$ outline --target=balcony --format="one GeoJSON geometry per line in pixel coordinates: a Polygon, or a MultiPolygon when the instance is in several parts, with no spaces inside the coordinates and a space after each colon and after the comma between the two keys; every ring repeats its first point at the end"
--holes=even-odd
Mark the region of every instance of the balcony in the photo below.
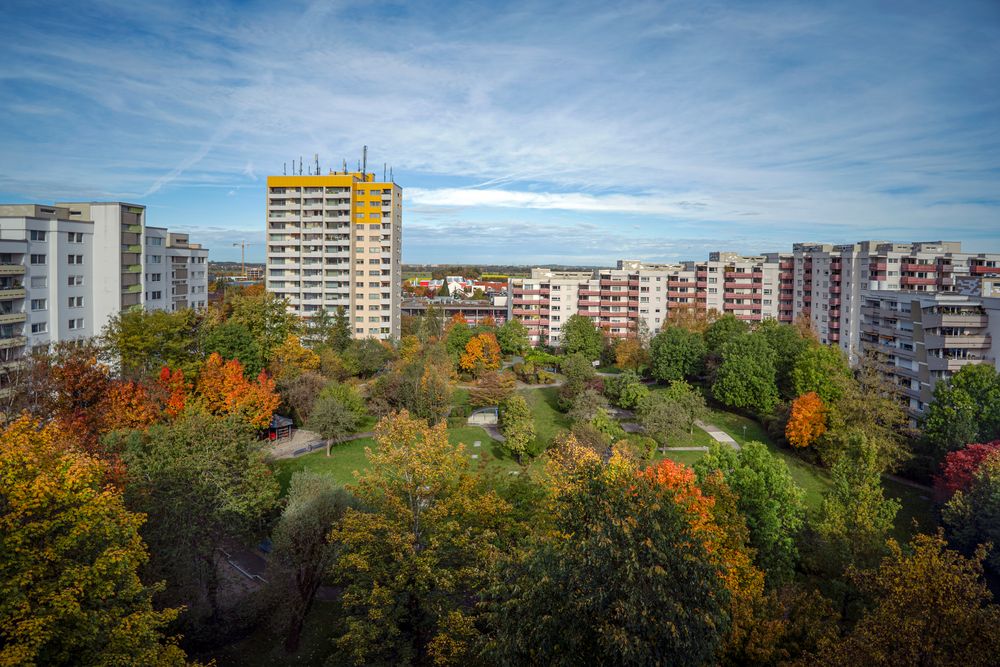
{"type": "Polygon", "coordinates": [[[128,294],[134,293],[138,293],[142,291],[142,284],[133,284],[135,285],[124,286],[121,292],[128,294]]]}
{"type": "Polygon", "coordinates": [[[23,275],[25,272],[25,266],[21,264],[0,264],[0,276],[11,275],[23,275]]]}
{"type": "Polygon", "coordinates": [[[922,272],[937,273],[937,266],[933,264],[905,263],[901,263],[901,271],[918,272],[922,272]]]}
{"type": "Polygon", "coordinates": [[[0,289],[0,299],[6,300],[13,299],[24,298],[26,293],[25,289],[22,287],[16,287],[12,288],[8,288],[0,289]]]}
{"type": "Polygon", "coordinates": [[[0,338],[0,349],[7,349],[15,347],[20,347],[25,345],[27,340],[25,336],[13,336],[15,337],[0,338]]]}
{"type": "MultiPolygon", "coordinates": [[[[598,282],[601,287],[620,286],[626,287],[630,285],[628,280],[605,280],[603,279],[598,282]]],[[[636,287],[638,284],[636,282],[636,287]]]]}
{"type": "Polygon", "coordinates": [[[20,312],[12,312],[10,313],[0,313],[0,325],[5,324],[22,323],[26,321],[27,317],[26,313],[20,312]]]}
{"type": "Polygon", "coordinates": [[[907,286],[912,285],[936,285],[937,279],[932,277],[928,278],[921,278],[909,276],[903,276],[900,280],[901,285],[907,286]]]}

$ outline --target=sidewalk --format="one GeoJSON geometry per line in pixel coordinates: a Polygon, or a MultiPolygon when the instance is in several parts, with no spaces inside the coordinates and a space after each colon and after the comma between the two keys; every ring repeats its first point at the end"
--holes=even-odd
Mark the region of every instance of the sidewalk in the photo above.
{"type": "Polygon", "coordinates": [[[738,451],[741,449],[739,444],[727,433],[718,427],[711,424],[706,424],[700,420],[696,420],[695,423],[698,427],[707,432],[712,438],[718,442],[729,445],[738,451]]]}

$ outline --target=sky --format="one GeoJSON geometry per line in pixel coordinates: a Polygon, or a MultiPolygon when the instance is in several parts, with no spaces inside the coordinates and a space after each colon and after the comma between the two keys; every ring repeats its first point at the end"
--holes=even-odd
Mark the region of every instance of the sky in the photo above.
{"type": "Polygon", "coordinates": [[[794,2],[465,3],[385,2],[75,2],[3,0],[0,15],[5,28],[0,47],[0,202],[123,200],[147,205],[147,224],[176,228],[210,247],[212,260],[239,259],[238,241],[247,241],[247,260],[263,260],[265,181],[301,156],[307,166],[318,153],[322,171],[356,166],[367,144],[369,170],[380,176],[387,163],[404,192],[403,262],[607,265],[620,258],[666,261],[704,258],[711,249],[753,253],[789,249],[794,241],[961,240],[969,250],[1000,252],[1000,1],[794,2]]]}

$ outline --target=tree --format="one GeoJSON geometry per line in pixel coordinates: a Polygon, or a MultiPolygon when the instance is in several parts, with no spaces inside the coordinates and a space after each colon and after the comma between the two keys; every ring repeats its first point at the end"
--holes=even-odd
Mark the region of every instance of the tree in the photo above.
{"type": "Polygon", "coordinates": [[[183,371],[179,368],[172,370],[165,365],[161,370],[158,379],[157,388],[162,397],[164,415],[170,419],[174,419],[184,412],[187,403],[190,387],[185,380],[183,371]]]}
{"type": "Polygon", "coordinates": [[[262,371],[255,382],[247,380],[242,366],[238,360],[223,361],[218,354],[213,353],[206,361],[198,377],[196,384],[196,390],[201,403],[209,413],[220,415],[235,415],[254,428],[263,429],[267,427],[281,400],[276,391],[275,382],[262,371]]]}
{"type": "Polygon", "coordinates": [[[257,294],[245,292],[228,295],[223,305],[223,311],[229,313],[225,320],[243,325],[257,342],[263,355],[264,361],[269,363],[273,352],[289,335],[296,334],[300,327],[299,319],[287,309],[286,301],[269,292],[257,294]]]}
{"type": "Polygon", "coordinates": [[[347,348],[341,355],[341,359],[349,375],[364,378],[369,378],[383,370],[392,358],[392,349],[381,341],[373,338],[351,340],[347,348]]]}
{"type": "Polygon", "coordinates": [[[309,429],[319,433],[326,440],[326,454],[329,458],[333,443],[356,433],[363,423],[366,412],[364,401],[356,391],[348,385],[330,383],[319,395],[313,407],[311,416],[307,423],[309,429]]]}
{"type": "Polygon", "coordinates": [[[100,428],[101,432],[126,429],[143,429],[155,422],[159,416],[157,407],[145,386],[137,382],[127,381],[118,381],[112,383],[99,408],[101,420],[100,428]]]}
{"type": "Polygon", "coordinates": [[[304,372],[317,370],[320,365],[320,358],[317,353],[303,346],[297,336],[291,334],[273,351],[271,361],[269,366],[271,374],[277,381],[286,381],[298,376],[304,372]]]}
{"type": "MultiPolygon", "coordinates": [[[[716,399],[729,407],[753,411],[760,415],[769,414],[777,404],[779,400],[775,377],[774,353],[763,336],[756,334],[747,334],[725,344],[721,349],[722,361],[712,388],[712,392],[716,399]]],[[[712,326],[726,319],[722,318],[712,326]]]]}
{"type": "Polygon", "coordinates": [[[201,356],[199,348],[199,334],[202,318],[192,308],[171,312],[163,310],[125,309],[109,320],[101,335],[102,344],[125,376],[131,379],[144,379],[154,374],[165,365],[175,368],[181,368],[190,373],[194,371],[201,356]]]}
{"type": "Polygon", "coordinates": [[[649,352],[637,336],[633,336],[619,341],[614,349],[616,365],[622,369],[637,371],[648,363],[649,359],[649,352]]]}
{"type": "Polygon", "coordinates": [[[338,353],[343,353],[349,346],[353,338],[352,330],[350,322],[344,306],[338,307],[334,316],[330,333],[327,339],[328,344],[338,353]]]}
{"type": "Polygon", "coordinates": [[[445,334],[445,343],[447,351],[456,361],[466,349],[467,344],[473,336],[473,334],[464,317],[461,313],[456,313],[448,323],[445,334]]]}
{"type": "Polygon", "coordinates": [[[993,665],[1000,650],[1000,606],[990,603],[992,597],[982,578],[983,549],[978,550],[970,560],[947,548],[941,536],[916,535],[906,553],[894,540],[889,543],[889,552],[877,570],[869,573],[852,571],[853,578],[873,600],[873,605],[844,640],[829,644],[809,663],[832,667],[842,665],[872,665],[878,667],[901,665],[966,665],[973,667],[993,665]]]}
{"type": "Polygon", "coordinates": [[[934,447],[938,460],[942,459],[947,452],[959,449],[970,443],[1000,439],[1000,377],[991,364],[970,364],[962,367],[950,380],[938,382],[935,387],[932,401],[923,424],[924,435],[934,447]]]}
{"type": "Polygon", "coordinates": [[[977,468],[967,489],[956,491],[942,510],[942,519],[950,542],[966,553],[973,553],[979,544],[991,544],[995,547],[990,551],[986,562],[993,571],[1000,573],[1000,550],[994,546],[1000,544],[1000,454],[994,452],[985,458],[977,468]]]}
{"type": "Polygon", "coordinates": [[[833,487],[825,496],[814,529],[816,535],[815,558],[821,571],[833,578],[842,575],[849,566],[864,568],[874,566],[885,553],[885,544],[891,533],[900,504],[897,500],[884,498],[881,480],[882,469],[876,448],[860,435],[855,438],[847,455],[837,462],[831,472],[833,487]]]}
{"type": "Polygon", "coordinates": [[[452,391],[447,371],[435,364],[427,364],[421,377],[416,397],[414,413],[417,417],[428,420],[430,424],[435,424],[447,417],[450,407],[452,391]]]}
{"type": "Polygon", "coordinates": [[[128,471],[126,499],[130,509],[149,515],[141,533],[151,549],[153,573],[166,579],[168,598],[197,612],[206,604],[210,623],[220,619],[221,607],[218,597],[219,548],[226,538],[246,539],[275,508],[280,489],[267,464],[252,426],[233,415],[220,417],[189,410],[172,423],[154,425],[144,432],[133,431],[121,442],[128,471]]]}
{"type": "Polygon", "coordinates": [[[798,329],[793,326],[770,319],[764,321],[759,324],[756,331],[763,335],[775,354],[776,379],[779,390],[783,397],[791,399],[797,395],[794,391],[792,379],[792,371],[801,354],[810,346],[811,340],[803,337],[798,329]]]}
{"type": "Polygon", "coordinates": [[[949,452],[941,466],[940,474],[934,477],[935,498],[940,502],[945,502],[951,498],[956,491],[964,491],[969,488],[980,465],[989,457],[1000,451],[1000,440],[987,443],[977,443],[971,444],[959,451],[949,452]]]}
{"type": "Polygon", "coordinates": [[[500,410],[500,430],[505,439],[504,446],[520,463],[536,435],[533,415],[526,401],[520,394],[512,393],[503,403],[500,410]]]}
{"type": "Polygon", "coordinates": [[[668,388],[662,394],[664,398],[676,404],[685,416],[685,425],[689,434],[693,433],[697,421],[704,418],[708,415],[708,409],[703,394],[683,380],[671,382],[668,388]]]}
{"type": "Polygon", "coordinates": [[[445,280],[442,284],[437,293],[437,297],[450,297],[451,293],[447,282],[445,280]]]}
{"type": "Polygon", "coordinates": [[[578,315],[571,315],[562,326],[562,349],[565,354],[570,355],[579,353],[589,362],[600,358],[604,342],[603,334],[593,323],[589,318],[578,315]]]}
{"type": "Polygon", "coordinates": [[[566,410],[570,408],[575,397],[589,387],[596,378],[596,370],[583,354],[575,353],[562,358],[560,365],[560,369],[565,379],[559,392],[560,408],[566,410]]]}
{"type": "Polygon", "coordinates": [[[482,622],[482,609],[476,604],[487,582],[491,565],[499,558],[509,505],[469,469],[470,461],[462,446],[451,446],[444,423],[431,427],[403,411],[384,418],[375,429],[376,449],[365,449],[369,464],[349,489],[365,510],[349,509],[330,537],[344,549],[334,569],[334,578],[343,588],[343,628],[336,642],[347,658],[357,664],[464,664],[470,662],[482,622]]]}
{"type": "Polygon", "coordinates": [[[338,546],[327,538],[348,507],[353,505],[352,499],[327,476],[308,471],[300,471],[292,475],[285,507],[272,536],[272,548],[268,572],[270,588],[276,593],[284,608],[278,616],[287,618],[285,647],[288,652],[295,652],[298,648],[303,626],[324,576],[337,560],[338,546]]]}
{"type": "Polygon", "coordinates": [[[702,372],[707,348],[701,333],[670,324],[654,337],[651,343],[651,373],[653,378],[666,382],[694,378],[702,372]]]}
{"type": "Polygon", "coordinates": [[[847,383],[851,381],[851,372],[846,359],[839,347],[830,345],[811,345],[801,352],[791,372],[792,390],[797,397],[810,392],[815,392],[825,404],[832,404],[839,400],[843,394],[847,383]]]}
{"type": "Polygon", "coordinates": [[[238,359],[243,366],[245,373],[250,377],[256,377],[265,367],[264,353],[259,342],[252,334],[248,328],[242,324],[234,321],[227,321],[206,328],[203,338],[202,346],[205,354],[210,355],[215,352],[225,359],[238,359]]]}
{"type": "Polygon", "coordinates": [[[515,558],[505,567],[492,599],[497,629],[494,660],[502,664],[643,664],[702,665],[710,662],[722,643],[730,624],[727,609],[729,595],[699,531],[694,527],[680,494],[648,477],[635,475],[630,468],[605,469],[592,456],[574,464],[573,480],[555,496],[555,530],[545,532],[523,560],[515,558]]]}
{"type": "Polygon", "coordinates": [[[726,313],[714,321],[705,329],[704,338],[708,353],[721,356],[726,345],[748,333],[749,329],[747,324],[730,313],[726,313]]]}
{"type": "Polygon", "coordinates": [[[605,380],[605,393],[611,402],[624,409],[633,409],[649,394],[648,390],[634,371],[628,370],[620,374],[609,378],[605,380]]]}
{"type": "Polygon", "coordinates": [[[153,610],[152,598],[158,587],[144,586],[137,573],[149,556],[139,532],[145,518],[126,509],[120,493],[106,486],[107,471],[102,461],[73,450],[56,427],[22,417],[6,425],[0,440],[0,665],[142,664],[185,665],[185,656],[174,639],[164,637],[167,626],[178,616],[180,609],[153,610]]]}
{"type": "Polygon", "coordinates": [[[822,400],[816,392],[808,392],[795,399],[792,404],[790,418],[786,425],[785,432],[786,437],[793,446],[801,448],[807,447],[816,441],[826,431],[826,411],[822,400]]]}
{"type": "Polygon", "coordinates": [[[464,353],[460,356],[459,365],[461,369],[471,373],[477,377],[488,371],[498,370],[502,362],[501,352],[495,336],[491,333],[481,333],[472,337],[466,345],[464,353]]]}
{"type": "Polygon", "coordinates": [[[469,402],[472,407],[498,406],[502,403],[515,391],[516,380],[513,374],[509,372],[488,372],[481,377],[469,391],[469,402]]]}
{"type": "Polygon", "coordinates": [[[681,436],[687,430],[688,416],[683,406],[677,402],[669,399],[661,393],[650,394],[640,402],[637,408],[637,413],[644,432],[662,446],[667,446],[672,440],[681,436]]]}
{"type": "Polygon", "coordinates": [[[705,456],[694,465],[699,480],[703,481],[715,471],[721,472],[723,479],[737,496],[739,512],[745,516],[751,545],[756,551],[755,563],[765,574],[769,585],[789,579],[798,560],[797,537],[803,525],[804,510],[802,490],[795,484],[784,461],[772,455],[764,444],[757,442],[747,442],[738,452],[727,446],[713,445],[705,456]]]}
{"type": "Polygon", "coordinates": [[[501,350],[504,355],[524,355],[530,348],[530,342],[528,336],[528,331],[524,324],[516,319],[510,319],[497,329],[496,333],[496,337],[501,350]]]}
{"type": "Polygon", "coordinates": [[[278,386],[282,401],[282,414],[292,415],[297,425],[303,425],[309,420],[314,405],[320,393],[330,381],[319,373],[314,371],[306,371],[295,377],[285,380],[278,386]]]}
{"type": "Polygon", "coordinates": [[[608,406],[607,400],[599,393],[592,389],[587,389],[574,396],[568,414],[572,422],[590,422],[600,410],[605,410],[608,406]]]}

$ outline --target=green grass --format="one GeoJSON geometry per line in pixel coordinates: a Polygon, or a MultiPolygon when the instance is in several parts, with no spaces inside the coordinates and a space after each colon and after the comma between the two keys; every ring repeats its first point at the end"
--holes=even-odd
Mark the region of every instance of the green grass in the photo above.
{"type": "Polygon", "coordinates": [[[901,505],[895,521],[894,537],[901,542],[907,542],[915,532],[932,533],[936,528],[936,523],[933,512],[933,503],[930,492],[917,489],[890,479],[883,479],[883,485],[884,493],[887,498],[894,498],[900,501],[901,505]]]}
{"type": "Polygon", "coordinates": [[[457,387],[453,390],[450,402],[452,406],[461,406],[468,405],[469,401],[469,388],[457,387]]]}
{"type": "Polygon", "coordinates": [[[560,431],[569,429],[571,425],[569,417],[557,409],[558,387],[547,387],[525,390],[520,390],[533,414],[536,432],[536,440],[534,451],[541,452],[549,446],[554,438],[560,431]]]}
{"type": "Polygon", "coordinates": [[[658,451],[653,455],[652,464],[665,458],[681,463],[692,466],[704,456],[705,452],[697,451],[668,451],[664,454],[658,451]]]}

